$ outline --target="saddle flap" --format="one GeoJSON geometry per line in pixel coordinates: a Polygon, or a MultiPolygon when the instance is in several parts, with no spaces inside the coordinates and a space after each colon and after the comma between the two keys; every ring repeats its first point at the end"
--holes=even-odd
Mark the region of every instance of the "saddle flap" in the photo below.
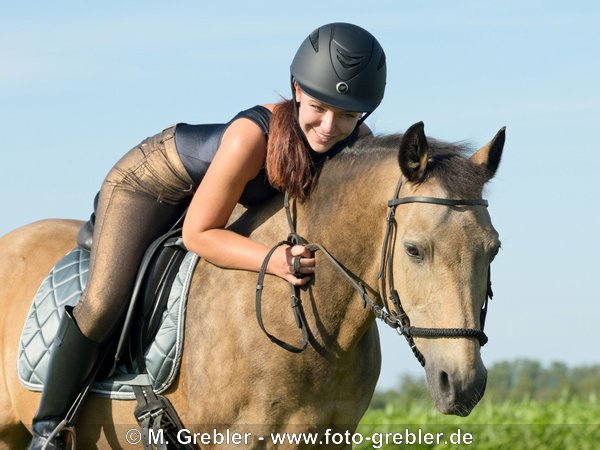
{"type": "Polygon", "coordinates": [[[168,239],[164,243],[157,251],[153,257],[146,276],[141,294],[143,300],[141,304],[141,309],[140,313],[142,320],[136,323],[141,324],[142,347],[145,348],[152,342],[160,326],[172,285],[181,264],[187,252],[180,237],[173,237],[168,239]]]}
{"type": "Polygon", "coordinates": [[[146,251],[139,268],[131,299],[118,342],[111,375],[119,363],[124,362],[131,366],[137,361],[143,361],[143,351],[147,344],[151,343],[160,325],[172,285],[187,251],[183,245],[181,238],[181,228],[169,231],[169,232],[155,240],[146,251]]]}

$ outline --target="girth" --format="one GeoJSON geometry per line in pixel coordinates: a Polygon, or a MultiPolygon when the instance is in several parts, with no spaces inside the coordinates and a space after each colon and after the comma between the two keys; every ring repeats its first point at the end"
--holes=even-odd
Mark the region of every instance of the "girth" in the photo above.
{"type": "MultiPolygon", "coordinates": [[[[409,318],[405,312],[399,295],[395,287],[393,276],[393,262],[396,232],[395,210],[398,205],[410,203],[427,203],[448,206],[488,206],[486,199],[451,199],[432,197],[398,197],[402,183],[402,177],[400,177],[395,190],[394,197],[388,201],[388,212],[386,218],[386,230],[382,246],[380,264],[377,276],[379,287],[379,299],[374,299],[368,294],[369,290],[360,280],[356,280],[321,244],[309,243],[296,233],[290,208],[289,195],[285,194],[284,207],[291,232],[286,240],[280,242],[272,248],[265,258],[259,272],[256,290],[256,312],[258,323],[270,340],[288,351],[299,353],[307,347],[309,333],[300,297],[300,287],[291,285],[291,304],[297,324],[302,334],[302,344],[298,347],[289,344],[268,333],[263,322],[261,308],[263,284],[267,265],[274,251],[280,246],[302,244],[311,252],[321,251],[329,262],[360,295],[364,307],[368,306],[375,317],[394,329],[405,337],[413,353],[422,366],[425,366],[425,359],[414,343],[414,337],[431,338],[476,338],[482,347],[489,340],[483,330],[488,307],[488,302],[492,297],[490,268],[488,266],[487,283],[487,290],[480,314],[481,329],[469,328],[428,328],[411,326],[409,318]],[[383,307],[378,304],[386,297],[396,309],[392,311],[385,305],[383,307]]],[[[294,266],[299,266],[300,257],[295,257],[294,266]]]]}

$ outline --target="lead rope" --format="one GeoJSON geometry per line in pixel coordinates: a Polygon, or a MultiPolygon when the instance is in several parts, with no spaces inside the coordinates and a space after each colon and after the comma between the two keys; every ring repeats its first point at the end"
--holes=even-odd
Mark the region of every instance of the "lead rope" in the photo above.
{"type": "Polygon", "coordinates": [[[308,328],[306,322],[305,317],[300,299],[299,288],[290,283],[291,288],[291,306],[297,326],[301,330],[302,338],[302,343],[300,347],[296,347],[281,340],[268,332],[264,324],[262,316],[262,294],[267,266],[269,261],[276,249],[282,245],[296,245],[296,243],[288,239],[277,243],[268,253],[263,262],[258,277],[256,288],[255,307],[257,320],[261,329],[271,341],[284,349],[294,353],[300,353],[305,350],[308,344],[308,328]]]}
{"type": "MultiPolygon", "coordinates": [[[[300,330],[302,335],[302,341],[300,347],[289,344],[276,337],[267,331],[262,316],[262,293],[264,285],[264,278],[266,274],[268,263],[276,249],[282,245],[286,245],[291,246],[305,244],[304,240],[295,233],[295,227],[289,209],[289,197],[286,191],[284,201],[284,205],[289,226],[291,231],[287,239],[279,242],[269,251],[262,263],[259,273],[256,287],[255,306],[257,320],[261,329],[272,342],[288,351],[295,353],[300,353],[306,349],[309,340],[308,329],[301,301],[300,288],[290,283],[290,303],[296,324],[300,330]]],[[[299,270],[300,256],[294,259],[294,268],[297,273],[299,270]]]]}

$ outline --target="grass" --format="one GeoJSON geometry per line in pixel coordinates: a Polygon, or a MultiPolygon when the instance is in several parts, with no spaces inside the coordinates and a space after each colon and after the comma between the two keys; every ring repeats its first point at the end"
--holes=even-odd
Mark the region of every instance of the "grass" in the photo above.
{"type": "Polygon", "coordinates": [[[376,448],[385,449],[411,448],[418,449],[442,449],[463,448],[488,450],[495,449],[528,450],[535,449],[564,450],[600,449],[600,401],[595,395],[587,399],[564,399],[545,402],[527,399],[497,403],[482,401],[468,417],[444,416],[434,410],[430,402],[416,401],[400,404],[387,404],[384,409],[372,409],[367,412],[360,424],[357,432],[375,439],[354,446],[354,449],[363,450],[376,448]],[[387,446],[381,435],[390,432],[387,446]],[[437,443],[435,438],[437,433],[444,433],[437,443]],[[432,433],[425,444],[425,433],[432,433]],[[421,429],[421,443],[419,446],[418,435],[421,429]],[[395,433],[396,442],[392,441],[395,433]]]}

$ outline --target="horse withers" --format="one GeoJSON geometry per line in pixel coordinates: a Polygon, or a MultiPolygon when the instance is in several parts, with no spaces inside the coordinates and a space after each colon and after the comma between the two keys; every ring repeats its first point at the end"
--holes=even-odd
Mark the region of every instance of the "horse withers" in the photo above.
{"type": "MultiPolygon", "coordinates": [[[[379,337],[372,310],[363,306],[363,298],[319,251],[313,283],[302,291],[302,305],[308,333],[308,347],[301,353],[291,353],[269,341],[255,321],[255,273],[222,269],[200,260],[190,287],[184,350],[179,376],[166,393],[189,431],[232,430],[263,433],[286,431],[317,431],[329,428],[354,431],[370,402],[380,370],[381,359],[379,337]]],[[[397,197],[481,200],[484,184],[496,174],[504,143],[504,128],[492,141],[467,158],[462,147],[425,138],[422,124],[416,124],[403,135],[366,137],[323,165],[317,186],[307,201],[294,206],[297,233],[327,248],[346,272],[396,318],[397,304],[377,294],[381,246],[387,232],[386,214],[399,177],[403,180],[397,197]]],[[[481,203],[453,205],[415,201],[395,207],[392,263],[389,272],[410,325],[417,328],[475,330],[481,329],[481,311],[486,300],[489,265],[501,245],[486,208],[481,203]]],[[[28,429],[39,402],[39,395],[20,386],[16,370],[20,333],[34,293],[53,265],[74,246],[80,221],[45,220],[25,226],[0,238],[0,342],[2,350],[0,373],[0,449],[24,448],[30,438],[28,429]]],[[[480,353],[481,340],[474,336],[429,336],[416,334],[412,340],[423,358],[429,389],[436,408],[444,414],[468,415],[484,393],[487,375],[480,353]]],[[[79,448],[142,448],[128,443],[128,430],[136,427],[133,412],[136,402],[111,400],[89,396],[77,424],[79,448]]],[[[267,274],[262,293],[262,318],[268,331],[282,341],[296,345],[302,340],[289,307],[289,288],[283,280],[267,274]]],[[[280,196],[263,206],[246,211],[229,227],[269,246],[287,235],[288,225],[280,196]]],[[[275,448],[268,439],[253,439],[244,448],[275,448]]],[[[300,443],[276,448],[319,448],[316,444],[300,443]]]]}

